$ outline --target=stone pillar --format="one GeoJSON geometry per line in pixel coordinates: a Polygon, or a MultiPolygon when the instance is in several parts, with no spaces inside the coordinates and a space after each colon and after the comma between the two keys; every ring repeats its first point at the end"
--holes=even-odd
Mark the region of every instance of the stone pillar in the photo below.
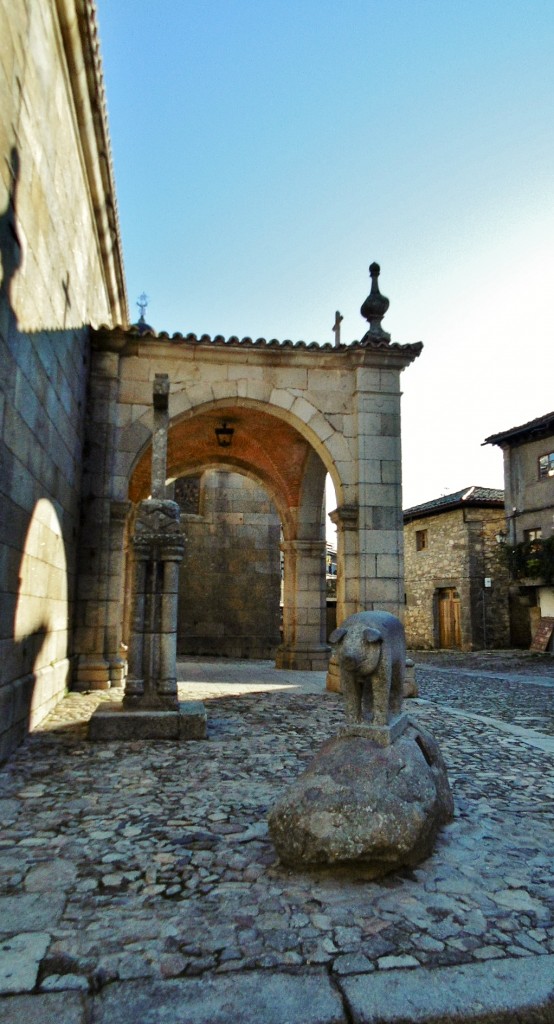
{"type": "Polygon", "coordinates": [[[331,520],[337,528],[337,598],[336,621],[338,625],[350,615],[359,610],[359,586],[357,565],[358,549],[357,537],[358,521],[358,506],[351,504],[341,506],[330,513],[331,520]]]}
{"type": "Polygon", "coordinates": [[[157,499],[148,499],[139,505],[132,544],[135,554],[132,629],[129,647],[129,669],[124,698],[125,706],[135,708],[177,709],[176,652],[178,580],[179,564],[183,557],[184,543],[179,524],[180,510],[175,502],[157,499]]]}
{"type": "Polygon", "coordinates": [[[276,657],[276,667],[300,670],[326,670],[330,649],[326,643],[325,541],[319,540],[291,540],[283,543],[284,561],[283,640],[276,657]]]}
{"type": "Polygon", "coordinates": [[[112,501],[110,505],[110,550],[109,577],[107,583],[107,616],[106,633],[107,657],[109,664],[111,686],[123,686],[126,665],[126,661],[122,654],[122,622],[125,576],[124,542],[127,520],[133,504],[129,501],[112,501]]]}
{"type": "MultiPolygon", "coordinates": [[[[153,394],[154,410],[151,498],[139,503],[132,540],[134,559],[131,632],[129,646],[129,669],[123,701],[98,707],[89,722],[89,738],[93,740],[132,739],[199,739],[206,737],[206,714],[203,705],[197,701],[179,703],[176,674],[176,649],[179,564],[184,554],[184,540],[180,525],[180,510],[178,504],[165,498],[169,381],[167,375],[156,375],[153,394]]],[[[121,509],[115,509],[115,521],[122,521],[121,509]]]]}
{"type": "MultiPolygon", "coordinates": [[[[341,506],[330,513],[331,520],[337,528],[337,592],[336,623],[337,627],[352,614],[359,610],[358,537],[358,505],[350,504],[341,506]]],[[[334,692],[340,692],[340,673],[336,656],[331,652],[327,673],[326,688],[334,692]]]]}
{"type": "Polygon", "coordinates": [[[112,546],[122,534],[117,524],[112,535],[112,487],[116,432],[119,379],[119,352],[125,343],[125,338],[108,336],[101,338],[95,336],[91,356],[91,371],[89,385],[89,401],[84,450],[82,520],[80,533],[76,606],[75,651],[77,658],[74,686],[76,690],[107,689],[111,684],[111,661],[115,672],[114,682],[121,680],[121,668],[113,626],[112,604],[115,600],[116,568],[111,574],[114,552],[112,546]]]}
{"type": "Polygon", "coordinates": [[[378,370],[368,367],[359,367],[356,372],[356,386],[355,401],[357,426],[358,558],[358,606],[355,611],[378,609],[385,610],[396,616],[403,616],[404,598],[403,569],[403,534],[401,492],[400,391],[399,371],[391,368],[378,370]]]}

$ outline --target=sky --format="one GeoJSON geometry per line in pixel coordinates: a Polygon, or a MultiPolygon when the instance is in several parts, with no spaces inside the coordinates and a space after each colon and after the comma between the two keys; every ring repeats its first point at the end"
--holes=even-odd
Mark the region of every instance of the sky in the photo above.
{"type": "Polygon", "coordinates": [[[403,508],[470,486],[503,487],[501,449],[481,443],[488,436],[553,410],[554,274],[554,2],[544,0],[96,0],[131,319],[139,318],[136,300],[143,291],[150,297],[146,317],[157,331],[330,342],[336,309],[343,315],[341,341],[358,340],[368,327],[358,311],[370,288],[369,263],[381,263],[380,289],[391,301],[383,326],[397,343],[424,341],[423,354],[402,374],[403,508]]]}

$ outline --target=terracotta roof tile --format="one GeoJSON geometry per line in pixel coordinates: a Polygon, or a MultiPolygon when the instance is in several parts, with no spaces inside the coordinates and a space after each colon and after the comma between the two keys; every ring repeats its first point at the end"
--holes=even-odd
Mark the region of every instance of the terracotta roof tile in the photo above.
{"type": "Polygon", "coordinates": [[[219,334],[212,338],[205,333],[199,337],[193,333],[184,334],[177,332],[172,335],[165,331],[141,330],[135,325],[128,327],[119,325],[112,328],[104,324],[98,330],[104,333],[123,332],[130,338],[138,338],[142,341],[168,341],[174,344],[193,345],[204,345],[249,348],[285,348],[304,349],[312,351],[331,351],[342,352],[357,348],[383,351],[403,352],[415,358],[419,355],[423,347],[423,342],[403,344],[365,338],[337,346],[329,342],[325,343],[299,341],[258,338],[254,340],[248,336],[240,339],[236,336],[225,337],[219,334]]]}

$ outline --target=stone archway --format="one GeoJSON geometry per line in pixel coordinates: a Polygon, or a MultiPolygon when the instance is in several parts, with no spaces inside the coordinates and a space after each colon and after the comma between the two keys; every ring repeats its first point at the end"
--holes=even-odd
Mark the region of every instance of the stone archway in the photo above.
{"type": "Polygon", "coordinates": [[[372,265],[372,294],[362,309],[371,326],[361,341],[337,346],[233,338],[157,335],[119,328],[94,331],[88,414],[88,455],[84,479],[84,505],[75,646],[78,655],[77,688],[106,687],[120,677],[125,532],[133,501],[148,491],[148,463],[154,428],[152,386],[155,374],[166,374],[169,382],[168,476],[214,462],[256,476],[271,494],[283,523],[286,565],[287,623],[280,663],[293,668],[322,667],[326,660],[324,613],[324,537],[322,511],[325,472],[330,472],[339,504],[336,512],[339,583],[336,614],[339,620],[361,609],[379,608],[403,615],[400,420],[400,372],[418,356],[422,346],[394,344],[380,326],[383,308],[376,284],[378,268],[372,265]],[[226,452],[216,451],[215,426],[223,420],[232,421],[234,443],[226,452]]]}
{"type": "MultiPolygon", "coordinates": [[[[326,642],[325,558],[324,494],[326,467],[310,442],[291,421],[293,417],[251,399],[242,403],[238,398],[234,405],[219,402],[188,410],[169,424],[167,450],[167,479],[213,467],[243,474],[259,482],[272,498],[281,521],[283,535],[284,573],[283,600],[283,637],[275,661],[280,668],[325,669],[330,652],[326,642]],[[216,431],[223,422],[234,431],[226,448],[219,446],[216,431]]],[[[149,495],[152,451],[149,445],[142,451],[135,464],[129,484],[129,497],[133,504],[149,495]]],[[[230,646],[227,641],[220,646],[223,655],[230,646]]]]}

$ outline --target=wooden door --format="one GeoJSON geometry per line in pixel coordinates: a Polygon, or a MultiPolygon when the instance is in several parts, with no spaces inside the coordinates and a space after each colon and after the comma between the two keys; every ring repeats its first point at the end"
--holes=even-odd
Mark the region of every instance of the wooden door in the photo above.
{"type": "Polygon", "coordinates": [[[461,609],[459,593],[455,588],[445,588],[438,591],[439,625],[439,646],[446,649],[455,648],[461,648],[461,609]]]}

